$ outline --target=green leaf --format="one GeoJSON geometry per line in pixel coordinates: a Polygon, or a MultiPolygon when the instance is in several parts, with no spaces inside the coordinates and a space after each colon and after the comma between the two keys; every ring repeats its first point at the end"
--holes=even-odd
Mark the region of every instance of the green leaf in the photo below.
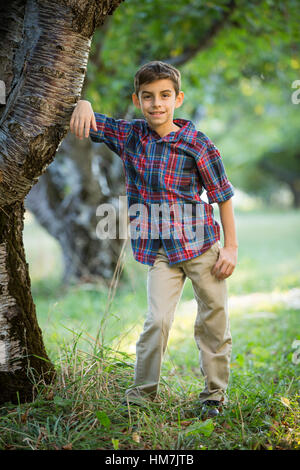
{"type": "Polygon", "coordinates": [[[202,434],[207,437],[209,437],[212,433],[214,429],[214,424],[212,420],[208,419],[204,421],[200,421],[191,425],[185,430],[185,434],[188,435],[202,434]]]}
{"type": "Polygon", "coordinates": [[[112,439],[112,443],[114,448],[114,450],[118,450],[119,446],[119,440],[115,439],[112,439]]]}
{"type": "Polygon", "coordinates": [[[100,423],[106,428],[110,428],[111,422],[109,418],[105,412],[103,411],[96,411],[96,416],[100,423]]]}

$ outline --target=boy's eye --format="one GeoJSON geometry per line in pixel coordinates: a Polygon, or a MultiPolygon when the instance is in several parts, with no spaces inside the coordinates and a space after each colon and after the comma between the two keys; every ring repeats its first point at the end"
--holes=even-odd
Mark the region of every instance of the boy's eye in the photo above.
{"type": "MultiPolygon", "coordinates": [[[[167,94],[163,94],[162,96],[163,98],[167,98],[170,96],[167,94]]],[[[145,96],[144,94],[144,99],[149,100],[147,99],[151,99],[151,97],[149,96],[145,96]]]]}

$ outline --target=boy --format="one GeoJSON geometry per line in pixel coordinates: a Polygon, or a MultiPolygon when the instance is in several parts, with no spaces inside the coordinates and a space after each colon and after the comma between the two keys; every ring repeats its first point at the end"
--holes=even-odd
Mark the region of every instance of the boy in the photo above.
{"type": "Polygon", "coordinates": [[[134,386],[126,391],[127,402],[138,404],[146,398],[153,399],[157,393],[162,362],[175,310],[181,296],[186,277],[191,279],[198,309],[194,332],[200,358],[200,369],[205,378],[205,388],[199,395],[203,416],[216,416],[227,399],[225,393],[228,385],[231,350],[232,346],[228,314],[226,278],[232,274],[237,262],[237,242],[232,202],[233,188],[226,175],[219,151],[206,135],[196,130],[192,122],[184,119],[173,119],[174,110],[182,105],[184,94],[181,90],[181,73],[171,65],[158,61],[153,61],[141,67],[135,75],[132,99],[135,106],[141,110],[145,119],[116,120],[102,114],[94,113],[89,102],[80,100],[71,116],[70,129],[78,138],[89,137],[95,142],[103,142],[121,157],[124,164],[133,255],[136,260],[149,266],[147,280],[148,302],[148,312],[143,331],[137,343],[134,386]],[[224,248],[220,246],[220,228],[213,216],[213,202],[218,202],[224,235],[224,248]],[[133,215],[130,211],[134,207],[141,207],[140,232],[134,232],[133,215]],[[209,203],[202,201],[200,196],[205,187],[209,203]],[[157,215],[157,205],[166,209],[164,214],[157,215]]]}

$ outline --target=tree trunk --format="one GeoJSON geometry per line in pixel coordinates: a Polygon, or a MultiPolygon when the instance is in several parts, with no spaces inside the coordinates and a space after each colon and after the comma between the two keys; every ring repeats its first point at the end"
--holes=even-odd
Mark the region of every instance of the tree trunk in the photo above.
{"type": "Polygon", "coordinates": [[[12,401],[17,402],[19,397],[20,401],[30,400],[33,396],[35,380],[42,377],[47,382],[53,378],[53,367],[47,356],[43,343],[42,334],[37,322],[35,307],[31,294],[31,287],[22,238],[24,211],[24,203],[19,201],[9,206],[2,207],[0,213],[0,225],[1,229],[0,236],[0,402],[12,401]]]}
{"type": "Polygon", "coordinates": [[[259,161],[258,166],[265,171],[272,174],[278,181],[283,182],[288,186],[290,190],[293,197],[293,207],[297,209],[300,207],[300,181],[299,166],[300,156],[298,153],[294,154],[293,150],[289,150],[287,145],[282,152],[275,154],[276,158],[274,158],[274,154],[272,152],[267,156],[264,157],[259,161]],[[287,153],[288,155],[288,165],[283,166],[281,162],[287,162],[287,153]]]}
{"type": "Polygon", "coordinates": [[[24,208],[24,199],[33,185],[53,160],[59,144],[68,131],[69,121],[75,104],[80,96],[87,63],[91,39],[95,28],[103,23],[106,16],[112,13],[122,0],[91,2],[87,0],[31,0],[25,1],[15,0],[0,5],[1,22],[0,31],[1,48],[0,75],[6,86],[6,106],[1,106],[0,125],[0,333],[0,403],[7,401],[17,402],[31,399],[34,388],[34,379],[43,375],[46,381],[52,380],[54,369],[46,354],[40,330],[37,323],[35,309],[30,290],[30,282],[22,239],[24,208]]]}
{"type": "Polygon", "coordinates": [[[300,207],[300,178],[296,179],[295,180],[291,185],[290,183],[290,189],[292,193],[293,197],[293,206],[295,209],[299,209],[300,207]]]}

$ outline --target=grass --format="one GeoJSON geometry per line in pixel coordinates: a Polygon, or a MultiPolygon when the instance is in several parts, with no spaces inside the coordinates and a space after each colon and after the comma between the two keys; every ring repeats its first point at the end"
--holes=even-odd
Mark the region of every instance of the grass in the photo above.
{"type": "Polygon", "coordinates": [[[228,392],[229,402],[222,415],[213,420],[200,421],[195,412],[198,394],[204,383],[198,368],[198,354],[192,333],[195,310],[191,285],[187,281],[175,318],[163,366],[159,394],[156,400],[144,409],[130,409],[130,415],[126,417],[120,413],[124,390],[132,385],[135,343],[141,330],[147,309],[146,290],[146,267],[134,261],[128,248],[124,276],[110,305],[103,333],[104,341],[97,341],[97,334],[107,306],[108,289],[97,285],[78,285],[65,290],[59,288],[59,275],[53,276],[59,259],[47,263],[45,251],[59,256],[58,248],[51,239],[53,251],[47,249],[47,236],[31,219],[25,227],[25,245],[31,271],[33,293],[46,347],[57,371],[57,379],[51,386],[34,383],[34,398],[31,403],[14,405],[8,403],[0,407],[0,449],[102,449],[231,450],[300,449],[299,417],[300,407],[299,384],[299,365],[295,359],[295,340],[300,340],[299,323],[299,309],[284,302],[272,302],[271,292],[281,293],[299,286],[299,251],[298,247],[299,219],[297,210],[284,213],[270,212],[236,213],[239,241],[239,262],[233,275],[228,280],[229,296],[241,300],[230,308],[233,345],[230,382],[228,392]],[[45,262],[39,275],[37,267],[40,259],[38,253],[30,251],[36,237],[40,240],[45,262]],[[244,294],[266,293],[263,299],[244,302],[244,294]]]}

